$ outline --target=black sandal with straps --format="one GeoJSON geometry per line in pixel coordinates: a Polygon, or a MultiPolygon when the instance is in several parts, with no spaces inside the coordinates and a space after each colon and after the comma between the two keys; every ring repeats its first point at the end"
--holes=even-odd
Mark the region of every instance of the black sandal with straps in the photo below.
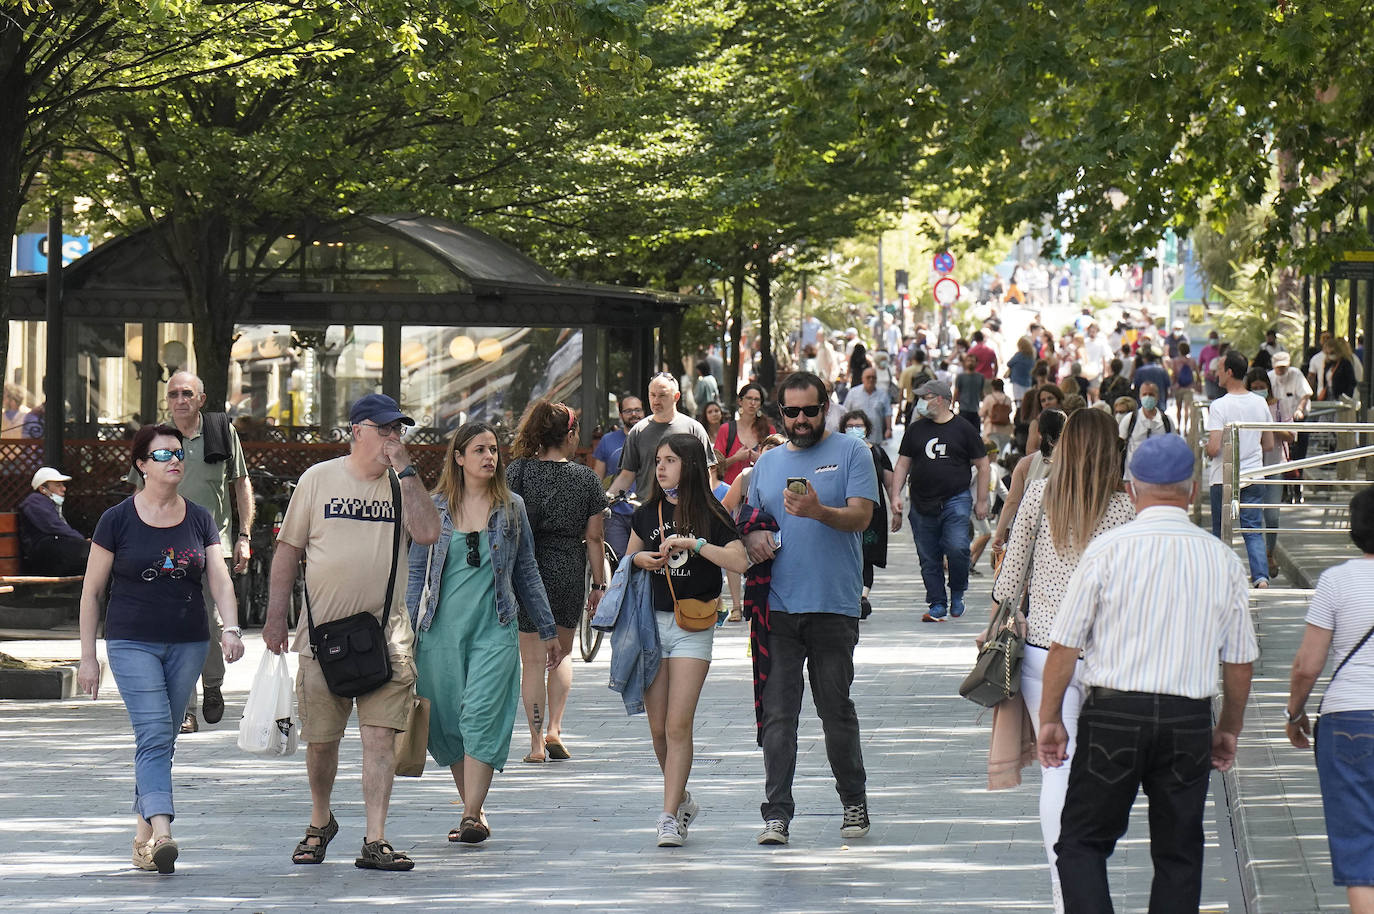
{"type": "Polygon", "coordinates": [[[331,811],[329,822],[322,828],[311,825],[307,826],[305,839],[298,844],[292,856],[292,863],[297,864],[321,864],[325,859],[327,846],[338,833],[339,826],[331,811]],[[316,839],[320,842],[316,844],[309,843],[312,838],[316,839]]]}

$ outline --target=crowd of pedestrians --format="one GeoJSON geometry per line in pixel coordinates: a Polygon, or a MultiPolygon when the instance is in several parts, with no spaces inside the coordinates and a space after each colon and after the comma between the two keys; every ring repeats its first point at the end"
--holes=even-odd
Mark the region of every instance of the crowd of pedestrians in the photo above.
{"type": "MultiPolygon", "coordinates": [[[[818,329],[805,362],[772,392],[746,382],[727,413],[709,361],[698,362],[692,391],[702,422],[680,411],[684,381],[667,371],[650,378],[645,400],[627,393],[586,467],[575,460],[582,419],[568,405],[541,399],[529,405],[507,454],[497,428],[468,422],[451,435],[438,484],[427,492],[402,440],[412,421],[389,396],[367,394],[350,407],[350,453],[303,473],[281,524],[263,638],[271,652],[300,652],[296,689],[313,810],[292,862],[320,864],[339,829],[330,807],[344,725],[356,708],[362,741],[366,829],[356,866],[405,871],[415,863],[385,838],[398,732],[408,728],[417,695],[429,700],[428,754],[450,770],[464,807],[447,840],[480,844],[492,835],[485,799],[508,758],[518,707],[525,710],[529,764],[573,759],[562,735],[573,670],[567,654],[584,612],[613,631],[612,683],[631,711],[644,710],[664,787],[654,826],[658,846],[682,846],[701,807],[689,790],[696,708],[711,664],[716,620],[748,618],[763,781],[759,845],[789,843],[804,681],[809,682],[848,840],[871,828],[859,717],[851,697],[855,648],[889,536],[910,521],[925,592],[911,595],[910,620],[937,623],[964,616],[977,528],[991,542],[997,601],[1024,601],[1015,623],[1025,638],[1018,690],[994,712],[989,788],[1015,787],[1032,759],[1041,762],[1040,818],[1056,911],[1110,911],[1105,868],[1139,787],[1151,798],[1152,910],[1195,910],[1201,889],[1202,813],[1210,769],[1232,765],[1257,646],[1247,607],[1250,588],[1268,586],[1272,549],[1259,508],[1272,484],[1239,491],[1246,562],[1187,520],[1198,491],[1193,448],[1182,437],[1196,414],[1184,398],[1212,392],[1202,428],[1215,533],[1220,534],[1223,441],[1232,422],[1303,422],[1314,391],[1273,334],[1252,361],[1214,338],[1195,362],[1186,336],[1119,326],[1109,335],[1088,315],[1059,339],[1033,323],[1003,363],[996,317],[944,354],[913,336],[870,355],[862,342],[832,351],[818,329]],[[362,695],[341,694],[322,671],[317,629],[362,614],[377,615],[391,676],[362,695]],[[307,611],[290,637],[286,604],[303,561],[307,611]],[[608,578],[602,540],[624,559],[608,578]],[[1220,658],[1222,715],[1210,719],[1220,658]],[[1168,574],[1140,574],[1144,554],[1168,574]]],[[[231,662],[243,654],[229,575],[248,555],[225,547],[234,506],[245,530],[253,503],[237,438],[202,413],[203,386],[184,372],[168,382],[173,425],[145,427],[131,443],[137,494],[104,515],[90,544],[82,606],[82,688],[97,693],[96,622],[109,579],[108,657],[136,733],[134,865],[170,873],[179,851],[172,838],[171,755],[178,732],[194,728],[194,682],[205,669],[206,719],[220,688],[206,654],[231,662]],[[216,608],[226,627],[212,639],[216,608]]],[[[1352,534],[1367,556],[1324,575],[1293,674],[1289,737],[1300,746],[1312,735],[1303,705],[1328,655],[1343,663],[1360,649],[1368,614],[1340,597],[1366,591],[1373,498],[1352,504],[1352,534]]],[[[1320,748],[1369,738],[1368,664],[1355,660],[1316,733],[1323,790],[1374,804],[1365,771],[1320,748]]],[[[1338,881],[1365,905],[1373,838],[1327,804],[1338,881]]],[[[1242,429],[1235,459],[1241,472],[1289,459],[1301,435],[1242,429]]],[[[1320,398],[1345,390],[1352,360],[1339,341],[1323,341],[1320,398]]],[[[52,527],[66,477],[39,470],[31,512],[52,527]]]]}

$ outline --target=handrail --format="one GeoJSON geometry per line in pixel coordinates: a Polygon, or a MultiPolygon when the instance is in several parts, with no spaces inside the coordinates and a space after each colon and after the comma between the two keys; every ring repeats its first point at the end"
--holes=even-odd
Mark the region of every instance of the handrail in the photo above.
{"type": "MultiPolygon", "coordinates": [[[[1374,457],[1374,444],[1346,448],[1332,453],[1243,471],[1235,458],[1240,448],[1240,434],[1244,431],[1274,431],[1320,433],[1341,433],[1354,436],[1374,435],[1374,423],[1321,421],[1299,422],[1228,422],[1223,432],[1222,515],[1222,540],[1228,544],[1234,543],[1234,534],[1273,533],[1302,533],[1308,535],[1349,535],[1349,518],[1342,524],[1328,522],[1313,528],[1267,527],[1237,527],[1242,507],[1239,497],[1241,490],[1248,484],[1352,487],[1368,485],[1370,480],[1347,479],[1321,480],[1302,479],[1279,482],[1273,478],[1290,471],[1337,465],[1374,457]]],[[[1292,509],[1294,505],[1266,503],[1244,506],[1251,508],[1292,509]]],[[[1358,402],[1345,397],[1336,409],[1354,411],[1358,402]]]]}

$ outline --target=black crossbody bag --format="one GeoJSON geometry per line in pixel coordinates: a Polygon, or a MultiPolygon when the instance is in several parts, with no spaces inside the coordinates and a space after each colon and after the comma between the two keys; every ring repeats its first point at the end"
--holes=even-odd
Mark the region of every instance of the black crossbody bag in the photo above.
{"type": "Polygon", "coordinates": [[[395,515],[390,567],[385,596],[384,608],[380,622],[375,613],[365,611],[317,626],[313,622],[307,586],[304,591],[310,642],[316,659],[329,689],[336,696],[352,698],[367,694],[391,680],[392,670],[385,633],[394,593],[402,521],[400,484],[396,474],[388,469],[395,515]]]}

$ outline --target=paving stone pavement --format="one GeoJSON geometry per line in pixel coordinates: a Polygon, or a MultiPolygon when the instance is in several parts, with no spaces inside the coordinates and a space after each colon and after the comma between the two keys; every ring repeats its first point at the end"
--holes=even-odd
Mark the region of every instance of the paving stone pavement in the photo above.
{"type": "MultiPolygon", "coordinates": [[[[755,845],[763,773],[755,734],[744,625],[730,625],[717,633],[716,658],[698,711],[692,791],[704,810],[682,849],[658,849],[652,839],[662,786],[643,717],[627,717],[618,697],[606,689],[609,642],[593,664],[578,662],[565,739],[574,760],[537,766],[520,763],[524,750],[518,732],[506,770],[496,776],[488,807],[493,837],[481,846],[449,845],[444,837],[459,819],[449,774],[431,765],[422,779],[397,779],[388,826],[388,838],[418,861],[411,874],[366,873],[351,865],[363,833],[357,730],[345,737],[334,805],[342,829],[322,867],[293,866],[288,858],[310,815],[303,754],[271,762],[244,755],[235,746],[237,720],[262,648],[256,633],[249,633],[249,656],[229,669],[225,722],[180,740],[173,775],[179,812],[174,829],[183,850],[174,877],[160,877],[129,868],[133,737],[109,676],[100,702],[0,702],[0,829],[7,835],[0,880],[9,910],[103,912],[348,910],[561,909],[652,911],[669,904],[689,910],[806,911],[1038,912],[1052,910],[1037,814],[1039,773],[1029,770],[1022,789],[995,793],[984,790],[988,721],[955,690],[973,661],[977,608],[961,622],[919,623],[919,577],[909,533],[893,537],[889,569],[879,572],[873,617],[863,625],[854,691],[862,726],[873,829],[865,839],[840,839],[840,808],[826,764],[821,730],[809,703],[803,708],[792,845],[772,850],[755,845]]],[[[1109,867],[1119,911],[1145,911],[1151,874],[1143,799],[1109,867]]],[[[1215,810],[1209,800],[1204,911],[1237,911],[1234,854],[1218,846],[1215,810]]],[[[76,657],[75,642],[8,642],[5,651],[28,656],[76,657]]],[[[970,607],[986,606],[991,576],[982,576],[970,591],[970,607]]]]}

